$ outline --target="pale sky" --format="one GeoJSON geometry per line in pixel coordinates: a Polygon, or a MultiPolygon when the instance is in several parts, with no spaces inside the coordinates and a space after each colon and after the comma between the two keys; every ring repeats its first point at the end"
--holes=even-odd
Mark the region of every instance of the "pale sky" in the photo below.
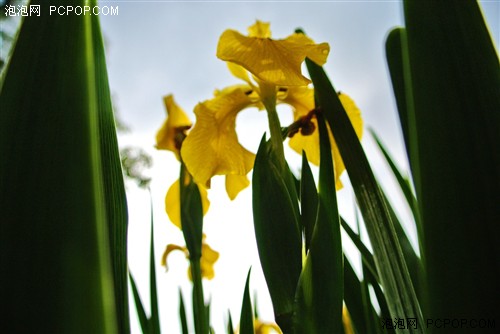
{"type": "MultiPolygon", "coordinates": [[[[140,146],[153,156],[155,166],[151,169],[157,263],[167,243],[183,244],[182,233],[169,222],[164,210],[164,197],[168,188],[178,177],[179,164],[172,153],[155,151],[154,146],[156,132],[162,124],[166,115],[162,100],[163,95],[173,94],[180,106],[195,120],[192,110],[198,102],[211,98],[214,90],[238,83],[238,79],[231,76],[224,62],[215,57],[217,41],[223,31],[230,28],[246,34],[246,29],[257,19],[271,23],[273,38],[285,38],[300,26],[315,42],[329,42],[331,51],[325,68],[336,89],[351,96],[361,110],[366,126],[374,128],[403,169],[408,170],[384,53],[385,39],[391,28],[403,25],[402,4],[398,1],[293,1],[195,1],[191,2],[159,1],[100,1],[100,5],[119,6],[119,16],[100,16],[108,51],[107,58],[111,89],[120,118],[131,128],[132,133],[120,137],[120,143],[140,146]]],[[[209,196],[212,203],[204,222],[208,243],[222,255],[215,267],[217,277],[212,281],[204,281],[206,297],[212,300],[212,323],[217,333],[224,333],[227,310],[231,309],[234,325],[238,323],[245,279],[249,267],[253,265],[251,283],[252,290],[257,291],[259,312],[264,320],[272,320],[272,310],[257,256],[252,221],[250,189],[244,190],[233,203],[225,197],[223,177],[215,177],[209,196]]],[[[129,245],[130,269],[136,277],[144,301],[148,303],[149,201],[148,193],[128,184],[130,218],[129,245]]],[[[169,260],[169,272],[158,266],[157,275],[163,332],[179,333],[178,302],[178,286],[182,286],[185,300],[189,303],[192,291],[186,275],[187,262],[181,254],[174,253],[169,260]]],[[[263,132],[267,129],[266,114],[250,109],[238,115],[237,131],[241,142],[249,150],[255,152],[263,132]]],[[[367,133],[362,142],[383,185],[398,196],[394,182],[367,133]]],[[[483,1],[482,6],[491,30],[495,45],[499,46],[500,6],[499,1],[483,1]]],[[[353,197],[349,192],[348,181],[346,188],[338,193],[342,214],[353,224],[353,197]]],[[[406,207],[402,202],[394,201],[398,212],[404,220],[409,221],[406,207]]],[[[291,113],[284,108],[281,112],[283,126],[291,122],[291,113]]],[[[292,159],[292,166],[300,161],[300,157],[289,151],[286,155],[292,159]]],[[[133,333],[141,333],[134,318],[133,333]]],[[[415,242],[414,232],[410,222],[408,230],[415,242]]],[[[359,262],[354,253],[353,260],[359,262]]]]}

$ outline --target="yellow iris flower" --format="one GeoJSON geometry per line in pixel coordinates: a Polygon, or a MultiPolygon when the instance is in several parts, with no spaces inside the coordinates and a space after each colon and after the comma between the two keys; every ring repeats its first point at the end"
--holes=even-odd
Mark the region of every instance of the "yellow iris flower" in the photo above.
{"type": "MultiPolygon", "coordinates": [[[[156,136],[156,148],[162,150],[168,150],[173,152],[178,160],[180,160],[180,150],[184,140],[187,135],[187,131],[191,128],[192,123],[184,111],[175,101],[172,95],[168,95],[164,97],[164,103],[167,113],[167,117],[156,136]]],[[[180,181],[178,180],[172,184],[167,192],[165,199],[165,207],[167,215],[173,224],[181,229],[180,204],[180,181]]],[[[202,186],[198,186],[202,200],[203,215],[207,212],[210,204],[206,189],[202,186]]],[[[189,182],[189,174],[184,182],[189,182]]]]}
{"type": "MultiPolygon", "coordinates": [[[[213,279],[215,275],[214,266],[219,257],[219,253],[211,248],[205,241],[206,237],[203,233],[202,249],[202,253],[200,261],[201,273],[202,277],[209,280],[213,279]]],[[[161,261],[161,265],[168,269],[167,259],[172,251],[178,250],[184,253],[187,259],[189,259],[189,252],[187,247],[173,244],[168,244],[162,256],[161,261]]],[[[190,280],[192,280],[191,267],[188,267],[188,276],[190,280]]]]}
{"type": "Polygon", "coordinates": [[[246,176],[253,167],[255,155],[240,144],[235,130],[237,114],[244,108],[258,105],[250,95],[246,93],[250,90],[244,86],[238,85],[216,92],[216,96],[212,99],[198,104],[194,111],[197,121],[182,147],[181,153],[187,168],[197,183],[209,187],[211,178],[215,175],[226,175],[226,190],[230,198],[234,199],[239,192],[250,184],[246,176]]]}
{"type": "Polygon", "coordinates": [[[172,95],[168,95],[163,98],[167,114],[167,117],[159,131],[157,132],[156,139],[156,148],[162,150],[168,150],[173,152],[179,160],[180,158],[179,152],[182,142],[186,136],[187,130],[191,128],[192,123],[184,111],[175,101],[172,95]]]}
{"type": "MultiPolygon", "coordinates": [[[[240,144],[235,130],[237,114],[245,108],[254,107],[261,109],[265,106],[275,106],[285,86],[302,86],[311,82],[301,74],[300,66],[307,56],[322,66],[325,62],[330,49],[327,43],[317,44],[303,34],[294,34],[283,40],[272,40],[269,24],[258,21],[249,28],[249,37],[244,36],[233,30],[227,30],[221,35],[217,50],[217,57],[227,61],[229,69],[234,76],[243,80],[247,84],[232,86],[217,92],[213,99],[198,104],[195,109],[197,121],[182,147],[181,153],[185,164],[197,183],[209,187],[211,178],[215,175],[226,175],[226,189],[231,200],[243,189],[249,185],[246,175],[253,167],[255,155],[240,144]],[[251,80],[247,70],[252,74],[256,84],[251,80]]],[[[295,104],[296,100],[290,99],[295,104]]]]}
{"type": "Polygon", "coordinates": [[[319,65],[323,65],[329,53],[329,47],[327,43],[316,44],[309,38],[303,34],[294,33],[285,39],[279,40],[271,40],[270,24],[262,22],[258,21],[248,29],[249,36],[245,36],[234,30],[228,29],[220,37],[217,49],[217,57],[223,60],[240,65],[250,72],[261,81],[280,86],[303,86],[309,84],[310,80],[303,76],[301,72],[301,64],[307,57],[319,65]]]}
{"type": "MultiPolygon", "coordinates": [[[[274,105],[282,103],[291,105],[296,121],[304,117],[314,108],[314,91],[307,86],[311,81],[302,75],[300,67],[306,56],[320,65],[325,63],[330,49],[327,43],[316,44],[303,34],[293,34],[283,40],[272,40],[268,23],[258,21],[248,29],[250,36],[244,36],[233,30],[227,30],[221,35],[217,50],[217,57],[226,61],[230,72],[236,77],[243,80],[246,84],[232,86],[216,92],[213,99],[198,104],[195,109],[197,121],[183,145],[181,152],[183,160],[197,183],[209,188],[211,178],[216,175],[226,175],[226,190],[230,198],[234,199],[239,192],[250,184],[246,176],[253,167],[255,155],[239,143],[236,131],[236,116],[242,110],[250,107],[274,109],[274,105]]],[[[290,146],[299,153],[305,150],[311,163],[319,164],[319,142],[315,117],[310,120],[311,128],[308,134],[304,129],[290,140],[290,146]]],[[[359,136],[362,132],[362,122],[359,110],[346,94],[341,94],[340,98],[359,136]]],[[[341,188],[339,177],[344,168],[340,155],[330,134],[337,184],[337,189],[341,188]]]]}

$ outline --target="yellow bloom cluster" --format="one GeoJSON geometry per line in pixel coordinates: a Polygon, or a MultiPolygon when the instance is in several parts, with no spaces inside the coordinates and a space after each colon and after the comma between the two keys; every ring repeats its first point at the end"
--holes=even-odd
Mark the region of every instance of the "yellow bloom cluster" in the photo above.
{"type": "MultiPolygon", "coordinates": [[[[221,35],[217,48],[217,57],[226,62],[231,73],[243,83],[216,91],[212,99],[200,103],[193,109],[197,119],[194,127],[185,113],[175,102],[171,95],[165,97],[165,104],[167,111],[167,119],[157,134],[157,148],[173,151],[178,159],[183,162],[199,187],[202,197],[204,214],[208,209],[209,204],[206,191],[210,186],[211,178],[216,175],[226,175],[226,192],[231,199],[235,198],[239,192],[250,184],[247,175],[253,167],[255,155],[240,144],[236,131],[236,117],[242,110],[253,107],[274,112],[277,104],[286,104],[291,106],[298,129],[290,134],[289,146],[300,154],[305,151],[310,162],[319,165],[319,138],[316,119],[314,115],[314,90],[309,86],[310,80],[301,74],[301,65],[306,57],[321,66],[325,63],[330,50],[328,43],[318,44],[303,34],[295,33],[284,39],[272,39],[269,23],[258,21],[248,29],[248,37],[233,30],[227,30],[221,35]]],[[[165,200],[167,213],[171,221],[180,228],[179,180],[170,187],[165,200]]],[[[340,100],[345,108],[358,136],[361,137],[363,124],[359,110],[351,99],[345,94],[340,94],[340,100]]],[[[344,169],[344,166],[333,137],[330,132],[337,190],[342,187],[339,178],[344,169]]]]}

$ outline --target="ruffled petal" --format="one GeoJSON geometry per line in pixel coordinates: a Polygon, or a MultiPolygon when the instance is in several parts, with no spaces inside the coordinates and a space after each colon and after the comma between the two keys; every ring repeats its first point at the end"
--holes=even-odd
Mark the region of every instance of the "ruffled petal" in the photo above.
{"type": "Polygon", "coordinates": [[[249,37],[270,38],[271,38],[271,36],[270,23],[257,20],[256,19],[256,23],[248,28],[248,33],[249,37]]]}
{"type": "Polygon", "coordinates": [[[303,76],[301,72],[301,64],[307,56],[320,64],[325,62],[329,52],[329,46],[327,43],[315,44],[308,38],[301,34],[294,34],[283,40],[273,40],[269,38],[247,37],[234,30],[226,30],[220,37],[217,49],[217,57],[223,60],[239,64],[249,71],[260,80],[279,86],[301,86],[309,84],[310,80],[303,76]]]}
{"type": "Polygon", "coordinates": [[[235,130],[237,114],[243,109],[252,105],[251,99],[239,87],[231,91],[224,91],[211,100],[198,104],[195,108],[197,122],[182,146],[181,155],[189,171],[197,183],[209,186],[210,179],[215,175],[246,175],[253,167],[255,155],[246,149],[240,144],[235,130]]]}
{"type": "Polygon", "coordinates": [[[176,103],[172,95],[168,95],[163,98],[167,113],[167,118],[158,132],[156,136],[156,148],[158,149],[169,150],[175,153],[178,158],[179,146],[178,139],[183,140],[178,136],[185,136],[185,132],[192,126],[192,122],[189,119],[184,111],[176,103]]]}
{"type": "MultiPolygon", "coordinates": [[[[180,184],[179,179],[172,184],[167,192],[165,199],[165,209],[170,221],[180,229],[182,229],[181,225],[180,206],[180,184]]],[[[203,215],[205,215],[208,210],[210,205],[210,201],[208,199],[208,195],[207,190],[203,187],[198,185],[202,202],[203,215]]]]}

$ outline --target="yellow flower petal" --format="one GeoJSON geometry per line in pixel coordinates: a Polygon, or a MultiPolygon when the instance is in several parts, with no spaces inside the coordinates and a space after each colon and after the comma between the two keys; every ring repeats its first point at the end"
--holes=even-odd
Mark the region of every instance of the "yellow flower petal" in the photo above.
{"type": "MultiPolygon", "coordinates": [[[[180,229],[182,229],[181,225],[180,206],[180,183],[178,179],[171,186],[167,192],[165,199],[165,206],[166,212],[171,222],[175,225],[180,229]]],[[[200,193],[202,201],[203,215],[205,215],[209,208],[210,204],[207,191],[204,187],[198,186],[200,193]]]]}
{"type": "Polygon", "coordinates": [[[202,254],[200,262],[201,270],[202,277],[206,278],[210,280],[214,278],[215,274],[213,266],[218,259],[219,257],[219,253],[211,248],[208,244],[204,243],[202,245],[202,254]]]}
{"type": "Polygon", "coordinates": [[[250,86],[254,86],[253,85],[252,81],[251,81],[247,71],[241,66],[231,62],[227,62],[226,65],[227,63],[228,68],[233,76],[242,80],[249,84],[250,86]]]}
{"type": "Polygon", "coordinates": [[[314,98],[314,90],[307,86],[293,86],[284,88],[286,89],[284,96],[280,96],[278,93],[278,103],[284,103],[292,106],[295,120],[299,119],[300,117],[305,116],[315,107],[314,98]]]}
{"type": "MultiPolygon", "coordinates": [[[[206,237],[203,233],[202,246],[202,253],[200,261],[201,274],[202,278],[205,278],[210,280],[215,277],[214,265],[216,261],[217,261],[219,257],[219,253],[211,248],[205,241],[206,237]]],[[[191,267],[188,267],[188,276],[190,280],[192,280],[191,267]]]]}
{"type": "Polygon", "coordinates": [[[321,65],[325,62],[329,52],[329,46],[327,43],[317,44],[302,34],[294,34],[283,40],[273,40],[269,38],[253,37],[247,37],[234,30],[226,30],[220,37],[217,49],[217,57],[223,60],[239,64],[249,71],[259,79],[272,84],[280,86],[298,86],[307,85],[311,81],[301,74],[301,64],[307,56],[314,61],[321,65]]]}
{"type": "Polygon", "coordinates": [[[351,98],[347,95],[343,93],[339,93],[339,98],[346,111],[349,118],[357,135],[361,140],[363,131],[363,121],[361,117],[361,113],[359,109],[351,98]]]}
{"type": "Polygon", "coordinates": [[[270,23],[257,20],[256,19],[256,23],[248,28],[248,35],[251,37],[267,38],[271,38],[271,36],[270,23]]]}
{"type": "Polygon", "coordinates": [[[186,247],[179,246],[174,244],[168,244],[161,258],[161,265],[164,266],[168,271],[168,268],[167,259],[170,253],[175,250],[179,250],[183,252],[187,257],[188,255],[187,251],[188,252],[186,247]]]}
{"type": "Polygon", "coordinates": [[[235,199],[239,192],[249,186],[250,182],[247,177],[246,175],[227,175],[226,178],[225,183],[226,191],[230,199],[233,200],[235,199]]]}
{"type": "Polygon", "coordinates": [[[156,136],[156,148],[159,149],[169,150],[175,153],[178,158],[179,156],[179,139],[182,140],[185,135],[185,131],[191,127],[192,123],[183,110],[176,103],[172,95],[168,95],[163,98],[167,113],[167,118],[158,132],[156,136]],[[179,138],[180,135],[183,138],[179,138]]]}
{"type": "MultiPolygon", "coordinates": [[[[300,133],[295,134],[289,141],[290,147],[300,154],[305,150],[308,160],[315,165],[319,165],[320,158],[319,141],[318,131],[316,130],[310,135],[305,136],[300,133]]],[[[360,111],[350,97],[345,94],[340,94],[339,97],[345,109],[359,139],[361,139],[363,130],[363,123],[360,111]]],[[[297,119],[307,114],[307,110],[310,105],[310,93],[305,93],[297,90],[294,96],[292,89],[284,101],[289,103],[296,108],[294,110],[294,118],[297,119]],[[295,100],[303,99],[302,105],[295,100]]],[[[332,144],[332,158],[334,163],[335,171],[336,186],[337,190],[342,189],[342,184],[340,181],[340,176],[345,169],[341,156],[330,130],[329,133],[330,141],[332,144]]],[[[314,117],[311,121],[317,130],[317,121],[314,117]]]]}
{"type": "Polygon", "coordinates": [[[215,175],[246,175],[253,167],[255,155],[239,144],[237,135],[235,130],[237,114],[243,109],[252,105],[252,100],[240,89],[236,88],[230,91],[224,91],[211,100],[198,104],[195,108],[197,122],[182,146],[181,155],[189,171],[197,183],[209,186],[210,179],[215,175]]]}

